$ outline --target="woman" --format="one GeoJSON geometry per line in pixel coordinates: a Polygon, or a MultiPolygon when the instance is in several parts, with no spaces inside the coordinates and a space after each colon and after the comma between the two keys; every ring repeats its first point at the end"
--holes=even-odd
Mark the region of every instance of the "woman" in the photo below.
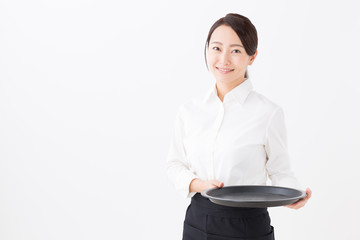
{"type": "MultiPolygon", "coordinates": [[[[282,109],[262,95],[252,90],[252,85],[248,77],[247,67],[253,63],[257,55],[257,31],[249,19],[237,14],[228,14],[214,23],[209,32],[205,48],[205,60],[207,54],[209,67],[216,80],[216,84],[210,90],[206,96],[183,105],[178,112],[167,161],[167,173],[177,189],[186,197],[192,197],[191,203],[187,209],[184,223],[183,240],[220,239],[250,239],[267,240],[274,239],[273,228],[270,224],[270,218],[266,208],[241,208],[221,206],[213,203],[200,195],[202,191],[210,188],[234,185],[266,185],[268,175],[273,185],[300,188],[300,185],[292,173],[286,143],[286,132],[283,113],[282,109]]],[[[306,189],[307,197],[287,207],[296,209],[302,208],[311,196],[311,189],[306,189]]]]}

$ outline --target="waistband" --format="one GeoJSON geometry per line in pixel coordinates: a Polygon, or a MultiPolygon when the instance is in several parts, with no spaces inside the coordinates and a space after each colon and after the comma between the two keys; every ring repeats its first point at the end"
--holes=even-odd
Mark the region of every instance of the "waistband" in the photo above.
{"type": "Polygon", "coordinates": [[[255,208],[235,207],[225,206],[213,203],[207,198],[203,197],[200,193],[196,193],[192,198],[191,200],[191,204],[195,205],[198,207],[210,210],[218,210],[224,212],[241,213],[242,216],[253,216],[258,214],[267,213],[267,208],[255,208]]]}

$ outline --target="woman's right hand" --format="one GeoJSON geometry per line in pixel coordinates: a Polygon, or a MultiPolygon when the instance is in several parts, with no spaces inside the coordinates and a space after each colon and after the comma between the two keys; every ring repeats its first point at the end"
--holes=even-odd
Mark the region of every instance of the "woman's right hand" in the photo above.
{"type": "Polygon", "coordinates": [[[224,183],[220,181],[216,180],[203,180],[196,178],[192,180],[189,187],[191,193],[192,192],[196,192],[200,193],[205,190],[208,189],[217,187],[218,188],[222,188],[224,185],[224,183]]]}

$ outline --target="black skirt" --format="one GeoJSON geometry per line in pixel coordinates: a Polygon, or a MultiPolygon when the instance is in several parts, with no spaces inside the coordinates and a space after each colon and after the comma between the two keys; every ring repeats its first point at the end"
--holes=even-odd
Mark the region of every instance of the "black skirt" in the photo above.
{"type": "Polygon", "coordinates": [[[197,193],[192,198],[191,203],[187,209],[184,223],[183,240],[245,240],[249,239],[254,240],[274,240],[274,233],[273,228],[270,224],[270,218],[266,208],[243,208],[222,206],[211,202],[211,201],[197,193]]]}

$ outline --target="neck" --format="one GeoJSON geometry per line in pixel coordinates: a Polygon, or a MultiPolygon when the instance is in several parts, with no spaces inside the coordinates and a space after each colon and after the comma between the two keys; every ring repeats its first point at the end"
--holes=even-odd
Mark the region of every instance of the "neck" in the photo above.
{"type": "Polygon", "coordinates": [[[226,94],[239,85],[246,80],[244,78],[239,81],[237,81],[229,83],[225,83],[220,81],[216,81],[216,83],[217,95],[222,102],[226,94]]]}

